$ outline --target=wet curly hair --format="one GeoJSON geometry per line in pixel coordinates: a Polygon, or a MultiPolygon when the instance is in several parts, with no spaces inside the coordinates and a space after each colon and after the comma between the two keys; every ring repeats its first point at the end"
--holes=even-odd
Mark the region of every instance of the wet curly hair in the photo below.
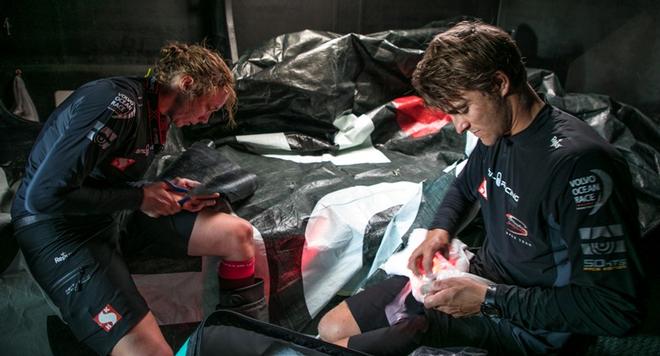
{"type": "Polygon", "coordinates": [[[178,42],[171,42],[160,48],[160,55],[155,64],[154,75],[156,82],[165,87],[170,87],[175,80],[181,75],[190,75],[193,80],[193,85],[182,93],[190,98],[207,95],[224,88],[229,95],[224,107],[227,113],[229,125],[235,125],[234,116],[237,98],[234,86],[235,82],[230,69],[218,53],[201,44],[186,44],[178,42]]]}

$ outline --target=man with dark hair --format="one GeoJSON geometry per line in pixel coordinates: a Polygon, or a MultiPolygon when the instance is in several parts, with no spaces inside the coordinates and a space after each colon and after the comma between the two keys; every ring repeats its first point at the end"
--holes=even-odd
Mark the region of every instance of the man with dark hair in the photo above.
{"type": "Polygon", "coordinates": [[[437,253],[445,253],[463,218],[475,203],[480,203],[486,231],[485,243],[471,261],[470,272],[493,282],[489,285],[470,278],[452,278],[434,281],[422,304],[400,296],[408,278],[392,277],[346,300],[324,316],[318,327],[322,339],[375,354],[406,354],[420,345],[440,347],[469,346],[483,348],[494,354],[543,354],[560,352],[577,335],[624,335],[640,321],[638,303],[642,270],[634,247],[639,239],[637,208],[627,164],[621,155],[584,122],[545,103],[526,82],[524,66],[518,49],[508,34],[500,29],[480,22],[461,22],[433,39],[413,75],[413,85],[428,105],[450,113],[457,133],[472,132],[480,141],[469,157],[468,163],[449,189],[424,240],[411,254],[408,267],[418,276],[432,272],[432,260],[437,253]],[[390,310],[408,316],[394,318],[390,310]]]}
{"type": "Polygon", "coordinates": [[[145,301],[139,293],[124,262],[113,247],[117,230],[127,211],[136,211],[128,225],[131,239],[144,238],[172,249],[167,255],[221,256],[222,260],[218,268],[221,306],[260,316],[266,312],[261,281],[254,279],[254,252],[252,226],[242,218],[205,208],[215,205],[218,193],[184,198],[185,192],[200,183],[183,177],[168,181],[140,182],[158,149],[163,146],[170,123],[178,127],[207,122],[212,114],[225,107],[231,123],[236,99],[231,72],[218,54],[202,46],[171,43],[162,48],[153,75],[143,78],[115,77],[93,81],[79,88],[50,115],[32,149],[23,180],[12,204],[12,219],[17,239],[33,277],[58,308],[75,335],[100,354],[168,355],[172,353],[145,301]]]}

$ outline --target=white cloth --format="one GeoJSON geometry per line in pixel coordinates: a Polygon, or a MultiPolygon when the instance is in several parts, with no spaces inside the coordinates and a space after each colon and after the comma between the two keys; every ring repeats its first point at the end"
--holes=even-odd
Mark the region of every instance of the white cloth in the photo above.
{"type": "Polygon", "coordinates": [[[17,74],[14,79],[13,86],[13,92],[15,100],[15,105],[12,110],[13,114],[30,121],[39,122],[39,117],[35,106],[27,90],[24,82],[22,78],[17,74]]]}
{"type": "Polygon", "coordinates": [[[409,236],[408,244],[405,249],[392,255],[381,267],[387,273],[393,275],[401,275],[406,276],[410,279],[413,295],[417,301],[422,302],[425,294],[434,280],[440,280],[457,277],[468,277],[480,282],[488,284],[492,284],[492,282],[482,277],[472,274],[468,272],[470,260],[475,255],[468,250],[468,246],[457,238],[452,239],[449,250],[449,260],[446,259],[438,253],[434,259],[434,270],[432,274],[422,277],[417,277],[407,268],[408,260],[413,251],[424,241],[428,230],[424,229],[414,229],[409,236]]]}

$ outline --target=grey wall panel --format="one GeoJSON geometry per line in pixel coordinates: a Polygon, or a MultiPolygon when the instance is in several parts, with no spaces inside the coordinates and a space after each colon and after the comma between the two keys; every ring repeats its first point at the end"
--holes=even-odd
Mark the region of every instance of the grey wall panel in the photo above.
{"type": "Polygon", "coordinates": [[[90,80],[110,75],[142,75],[158,54],[158,50],[167,40],[200,41],[204,36],[205,0],[192,1],[118,0],[113,1],[63,0],[56,1],[22,0],[0,2],[0,23],[8,23],[10,28],[0,27],[0,97],[8,107],[14,102],[11,96],[11,80],[16,68],[22,69],[24,80],[43,121],[54,107],[53,92],[58,89],[73,89],[90,80]]]}
{"type": "Polygon", "coordinates": [[[268,39],[284,33],[294,32],[306,29],[331,31],[342,34],[351,32],[364,34],[393,29],[402,29],[419,28],[433,21],[464,15],[479,17],[493,23],[496,17],[499,0],[475,0],[455,1],[433,0],[269,0],[242,0],[233,2],[234,13],[239,54],[258,45],[268,39]]]}
{"type": "Polygon", "coordinates": [[[27,62],[50,63],[79,61],[83,63],[110,63],[143,62],[145,56],[153,56],[165,40],[201,40],[202,30],[199,2],[182,1],[161,2],[155,0],[133,1],[124,0],[108,1],[87,1],[83,0],[55,1],[22,0],[8,2],[0,8],[0,15],[3,21],[6,17],[10,25],[10,37],[4,30],[0,38],[0,43],[4,52],[27,62]]]}
{"type": "MultiPolygon", "coordinates": [[[[658,42],[660,35],[660,2],[645,0],[528,1],[522,0],[476,0],[452,1],[434,0],[233,0],[239,54],[277,35],[305,29],[325,30],[340,33],[369,33],[391,29],[417,28],[434,21],[462,15],[476,16],[510,30],[516,30],[518,38],[522,40],[531,65],[554,69],[569,91],[603,93],[641,108],[660,111],[660,50],[658,42]]],[[[157,54],[157,49],[167,40],[199,41],[206,37],[224,56],[228,57],[223,0],[143,1],[23,0],[0,2],[0,24],[6,19],[10,28],[0,27],[0,96],[8,105],[7,86],[15,68],[23,69],[24,77],[42,118],[52,110],[52,93],[56,88],[72,89],[86,81],[101,76],[141,72],[157,54]]]]}
{"type": "Polygon", "coordinates": [[[660,2],[648,0],[621,1],[617,0],[551,1],[502,0],[499,25],[509,30],[523,29],[528,43],[536,39],[537,53],[530,53],[531,45],[527,45],[530,64],[544,66],[557,71],[567,90],[577,92],[592,92],[605,94],[648,111],[660,111],[660,46],[657,41],[660,36],[660,2]]]}

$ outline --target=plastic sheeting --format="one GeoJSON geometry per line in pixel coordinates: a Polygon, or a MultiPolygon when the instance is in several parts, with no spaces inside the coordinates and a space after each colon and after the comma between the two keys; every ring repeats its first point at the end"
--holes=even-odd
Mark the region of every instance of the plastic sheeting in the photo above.
{"type": "MultiPolygon", "coordinates": [[[[218,143],[228,143],[240,152],[249,151],[269,157],[298,154],[297,162],[315,162],[306,164],[266,161],[254,168],[264,187],[237,212],[247,217],[260,231],[266,247],[270,272],[271,320],[295,329],[303,327],[331,295],[318,299],[324,284],[334,285],[326,293],[336,289],[353,290],[363,282],[353,280],[345,287],[335,285],[344,282],[321,276],[314,282],[302,281],[310,238],[307,227],[317,203],[338,191],[357,186],[370,186],[384,182],[420,182],[429,178],[442,177],[440,169],[462,158],[466,139],[454,133],[444,114],[415,112],[412,124],[401,119],[407,101],[402,98],[412,93],[408,78],[428,41],[439,29],[422,29],[415,32],[392,32],[370,36],[344,35],[307,31],[280,36],[242,57],[235,68],[239,98],[239,127],[233,132],[217,126],[205,133],[218,143]],[[328,155],[339,158],[352,150],[338,144],[338,138],[351,136],[357,142],[369,142],[391,161],[386,163],[360,160],[340,165],[325,163],[321,157],[328,155]],[[260,135],[259,139],[250,141],[243,137],[231,138],[232,133],[243,135],[260,135]],[[272,173],[262,170],[272,164],[272,173]]],[[[531,83],[550,103],[583,119],[620,150],[630,163],[640,209],[639,219],[644,234],[659,224],[660,191],[658,143],[658,125],[635,109],[601,95],[564,93],[553,74],[543,70],[532,70],[528,72],[531,83]]],[[[383,237],[369,238],[370,251],[363,249],[362,264],[372,263],[368,274],[374,274],[379,262],[383,262],[405,239],[389,241],[383,230],[383,237]],[[381,248],[385,245],[375,263],[368,258],[381,248]]],[[[315,256],[321,262],[329,256],[340,265],[354,244],[348,243],[344,246],[331,246],[315,256]]],[[[331,222],[333,232],[344,231],[346,240],[354,237],[354,227],[336,216],[331,222]]],[[[382,212],[389,211],[394,221],[399,211],[384,204],[382,212]]],[[[199,137],[200,130],[185,132],[191,137],[199,137]]],[[[326,261],[326,269],[342,268],[326,261]]],[[[346,268],[356,270],[359,262],[346,268]]],[[[441,199],[443,192],[439,189],[436,199],[441,199]]]]}

